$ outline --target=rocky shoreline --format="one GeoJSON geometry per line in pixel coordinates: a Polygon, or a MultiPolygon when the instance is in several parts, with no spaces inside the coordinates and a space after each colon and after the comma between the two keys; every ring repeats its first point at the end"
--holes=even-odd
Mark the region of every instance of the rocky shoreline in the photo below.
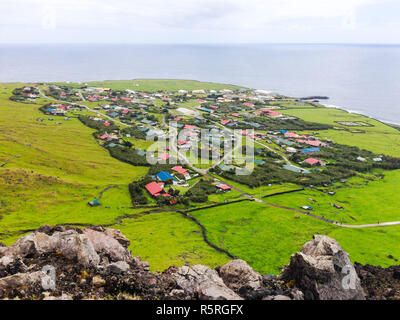
{"type": "Polygon", "coordinates": [[[212,269],[203,265],[172,267],[162,273],[150,273],[149,264],[138,257],[134,257],[128,249],[130,241],[117,229],[60,227],[44,226],[19,239],[11,246],[0,245],[0,299],[59,300],[104,299],[139,300],[190,300],[195,299],[210,300],[347,300],[382,299],[400,299],[400,265],[385,269],[378,267],[351,263],[348,255],[335,240],[325,236],[316,235],[312,241],[306,243],[300,252],[294,254],[279,276],[262,275],[255,271],[243,260],[235,259],[222,266],[212,269]]]}

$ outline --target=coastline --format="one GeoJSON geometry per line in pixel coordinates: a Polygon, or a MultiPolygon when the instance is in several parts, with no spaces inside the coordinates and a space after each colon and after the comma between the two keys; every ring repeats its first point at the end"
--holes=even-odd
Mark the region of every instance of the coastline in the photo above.
{"type": "Polygon", "coordinates": [[[399,130],[400,130],[400,123],[392,122],[382,119],[376,118],[370,115],[363,113],[362,111],[347,109],[344,107],[324,103],[320,102],[319,103],[325,107],[335,109],[341,110],[352,114],[356,114],[371,119],[378,121],[384,124],[395,128],[399,130]]]}

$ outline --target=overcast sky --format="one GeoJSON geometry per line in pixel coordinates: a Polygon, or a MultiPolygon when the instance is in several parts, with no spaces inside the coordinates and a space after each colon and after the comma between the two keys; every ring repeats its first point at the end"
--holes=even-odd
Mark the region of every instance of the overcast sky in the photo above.
{"type": "Polygon", "coordinates": [[[1,0],[0,5],[1,18],[0,23],[0,43],[182,43],[343,43],[400,43],[400,0],[224,0],[55,0],[1,0]]]}

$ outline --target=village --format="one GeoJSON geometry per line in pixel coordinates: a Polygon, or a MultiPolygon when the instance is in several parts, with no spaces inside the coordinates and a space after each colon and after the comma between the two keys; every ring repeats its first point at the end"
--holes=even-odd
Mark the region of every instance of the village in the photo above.
{"type": "MultiPolygon", "coordinates": [[[[249,196],[243,189],[291,183],[302,188],[325,188],[324,192],[331,195],[335,193],[333,186],[337,182],[345,183],[350,177],[368,175],[373,168],[395,169],[400,168],[400,163],[395,159],[356,148],[338,144],[322,136],[319,131],[333,129],[330,125],[308,122],[284,114],[288,108],[319,108],[318,100],[303,100],[286,97],[261,90],[188,90],[147,92],[130,90],[116,90],[100,87],[71,87],[64,85],[51,85],[40,88],[34,86],[15,89],[11,100],[30,103],[41,96],[53,101],[40,107],[44,116],[35,120],[46,121],[79,119],[85,125],[96,130],[93,134],[99,145],[107,149],[112,157],[135,166],[149,167],[148,174],[139,180],[134,180],[129,187],[133,206],[150,204],[159,205],[185,205],[207,202],[209,195],[236,192],[249,196]],[[234,145],[226,149],[227,143],[234,145]],[[176,135],[171,137],[171,131],[176,135]]],[[[301,209],[312,210],[310,205],[298,204],[301,209]]],[[[99,201],[95,200],[88,203],[93,206],[101,205],[99,201]]],[[[334,207],[342,210],[342,206],[332,203],[334,207]]],[[[221,202],[227,197],[220,197],[221,202]]]]}

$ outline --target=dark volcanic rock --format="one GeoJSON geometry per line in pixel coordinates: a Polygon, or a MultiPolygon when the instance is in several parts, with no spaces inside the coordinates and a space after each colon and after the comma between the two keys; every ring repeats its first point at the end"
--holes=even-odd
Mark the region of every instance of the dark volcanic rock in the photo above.
{"type": "Polygon", "coordinates": [[[363,287],[366,293],[367,299],[374,300],[400,300],[400,266],[392,266],[387,268],[383,268],[379,266],[366,265],[362,265],[356,262],[354,265],[363,287]]]}

